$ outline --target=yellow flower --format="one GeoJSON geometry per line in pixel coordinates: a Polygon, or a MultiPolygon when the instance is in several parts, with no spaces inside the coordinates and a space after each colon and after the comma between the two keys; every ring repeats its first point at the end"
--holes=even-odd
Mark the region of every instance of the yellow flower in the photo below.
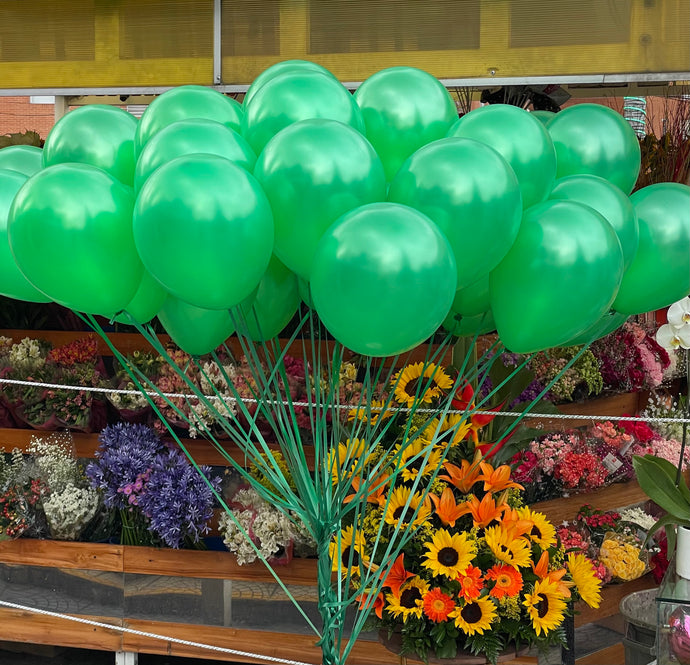
{"type": "Polygon", "coordinates": [[[532,527],[526,534],[532,542],[535,542],[544,550],[548,549],[556,544],[556,530],[543,513],[533,511],[528,507],[524,507],[517,510],[520,519],[532,521],[532,527]]]}
{"type": "Polygon", "coordinates": [[[443,575],[453,580],[470,565],[477,552],[476,545],[473,541],[469,540],[466,533],[451,533],[444,529],[439,529],[430,541],[423,544],[428,549],[425,555],[426,559],[422,565],[432,571],[434,575],[443,575]]]}
{"type": "Polygon", "coordinates": [[[428,497],[422,502],[420,497],[417,493],[413,494],[410,488],[399,486],[393,492],[388,503],[384,519],[386,523],[395,526],[399,524],[401,528],[408,525],[418,507],[419,509],[413,520],[413,525],[418,526],[426,521],[431,516],[431,506],[428,497]],[[406,506],[409,500],[409,506],[406,506]]]}
{"type": "Polygon", "coordinates": [[[596,576],[591,562],[582,554],[577,554],[569,553],[567,559],[567,566],[569,573],[582,600],[591,607],[598,608],[601,602],[601,593],[600,595],[601,582],[596,576]]]}
{"type": "Polygon", "coordinates": [[[401,404],[411,407],[417,402],[428,403],[441,395],[442,391],[449,390],[453,384],[452,379],[439,367],[431,362],[425,367],[425,363],[419,362],[408,366],[398,372],[393,378],[394,398],[401,404]]]}
{"type": "Polygon", "coordinates": [[[354,438],[352,439],[347,439],[345,443],[338,443],[337,450],[331,449],[329,452],[329,458],[328,463],[334,485],[347,480],[348,480],[353,473],[353,467],[360,456],[363,455],[367,448],[367,444],[364,439],[354,438]],[[346,470],[345,466],[349,466],[346,470]]]}
{"type": "Polygon", "coordinates": [[[369,566],[369,560],[364,552],[365,544],[365,539],[362,533],[358,532],[354,532],[354,527],[351,525],[341,531],[339,543],[337,535],[329,545],[329,554],[332,564],[332,571],[336,572],[340,571],[343,576],[350,575],[358,575],[360,571],[360,565],[369,566]]]}
{"type": "Polygon", "coordinates": [[[485,630],[489,629],[492,623],[497,616],[496,607],[493,602],[486,597],[480,597],[470,603],[466,603],[449,614],[449,618],[455,618],[455,626],[468,635],[483,634],[485,630]]]}
{"type": "Polygon", "coordinates": [[[385,419],[390,417],[394,414],[394,410],[390,409],[384,409],[385,404],[385,400],[371,400],[369,406],[364,405],[348,410],[348,419],[353,420],[355,419],[366,422],[373,426],[381,419],[385,419]]]}
{"type": "Polygon", "coordinates": [[[558,628],[564,620],[564,614],[566,603],[562,596],[558,593],[556,585],[544,580],[540,580],[535,583],[533,593],[526,593],[523,604],[526,608],[537,636],[543,632],[545,634],[554,629],[558,628]]]}
{"type": "Polygon", "coordinates": [[[420,619],[423,611],[423,597],[429,590],[429,583],[418,577],[413,577],[400,586],[400,594],[386,594],[386,600],[388,604],[385,609],[395,617],[401,617],[404,624],[411,615],[420,619]]]}
{"type": "Polygon", "coordinates": [[[531,550],[528,541],[524,538],[520,537],[514,538],[510,531],[500,525],[486,528],[484,534],[486,543],[497,560],[503,562],[516,568],[531,566],[531,550]]]}
{"type": "Polygon", "coordinates": [[[435,449],[427,452],[428,443],[420,439],[418,439],[404,446],[402,444],[397,446],[395,451],[398,461],[397,466],[401,467],[401,475],[404,481],[412,482],[416,479],[418,475],[425,477],[430,475],[436,471],[442,461],[441,450],[435,449]],[[428,458],[425,463],[425,458],[428,452],[428,458]]]}
{"type": "Polygon", "coordinates": [[[451,447],[457,446],[460,442],[464,440],[471,429],[471,425],[459,414],[450,414],[443,418],[434,418],[425,428],[421,435],[421,438],[443,447],[449,443],[451,447]]]}

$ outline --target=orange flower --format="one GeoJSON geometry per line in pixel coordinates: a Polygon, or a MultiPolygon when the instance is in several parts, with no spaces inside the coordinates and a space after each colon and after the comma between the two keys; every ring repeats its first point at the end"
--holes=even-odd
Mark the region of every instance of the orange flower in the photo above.
{"type": "Polygon", "coordinates": [[[462,504],[463,508],[461,514],[471,513],[474,522],[474,526],[481,527],[487,527],[493,522],[499,522],[502,514],[509,510],[509,506],[500,502],[497,506],[492,494],[486,494],[480,502],[476,496],[471,495],[469,499],[462,504]]]}
{"type": "Polygon", "coordinates": [[[480,467],[483,474],[477,479],[484,480],[484,491],[500,492],[505,489],[512,488],[523,490],[523,486],[510,480],[511,468],[507,465],[503,465],[494,469],[491,464],[484,462],[480,462],[480,467]]]}
{"type": "Polygon", "coordinates": [[[438,588],[434,588],[425,594],[422,601],[424,614],[432,621],[437,622],[447,621],[449,613],[455,609],[455,604],[452,598],[444,593],[438,588]]]}
{"type": "MultiPolygon", "coordinates": [[[[380,591],[371,607],[370,604],[369,609],[373,608],[378,618],[382,620],[382,613],[385,603],[384,594],[380,591]]],[[[361,611],[366,609],[369,601],[369,594],[365,593],[357,595],[356,599],[359,603],[359,610],[361,611]]]]}
{"type": "Polygon", "coordinates": [[[556,585],[559,594],[566,598],[570,598],[571,595],[570,588],[574,583],[562,579],[567,571],[565,568],[549,571],[550,564],[548,550],[543,552],[537,564],[532,563],[532,569],[535,574],[540,579],[556,585]]]}
{"type": "Polygon", "coordinates": [[[503,527],[512,534],[513,538],[517,538],[529,534],[535,523],[531,520],[522,518],[519,511],[508,508],[503,516],[502,523],[503,527]]]}
{"type": "Polygon", "coordinates": [[[404,563],[404,553],[401,553],[397,558],[383,584],[384,587],[389,587],[394,595],[399,596],[400,594],[400,586],[408,579],[415,576],[414,574],[405,570],[404,563]]]}
{"type": "MultiPolygon", "coordinates": [[[[381,507],[385,506],[387,498],[386,493],[389,475],[383,474],[371,482],[369,486],[374,488],[369,493],[367,497],[367,502],[375,504],[381,507]]],[[[344,503],[348,503],[354,499],[360,488],[362,480],[360,477],[355,476],[350,480],[355,493],[349,495],[344,498],[344,503]]]]}
{"type": "Polygon", "coordinates": [[[438,479],[445,480],[453,485],[463,494],[468,494],[476,481],[484,479],[480,475],[480,468],[477,461],[471,461],[463,460],[460,467],[447,461],[443,466],[449,475],[439,475],[438,479]]]}
{"type": "Polygon", "coordinates": [[[443,524],[454,527],[457,519],[468,511],[462,508],[463,504],[457,505],[454,494],[450,487],[446,487],[442,493],[440,498],[431,492],[429,496],[434,504],[436,513],[443,524]]]}
{"type": "Polygon", "coordinates": [[[523,589],[523,580],[521,574],[512,566],[504,564],[499,564],[491,567],[486,574],[486,579],[496,582],[490,592],[491,596],[500,599],[506,596],[511,597],[515,596],[523,589]]]}
{"type": "Polygon", "coordinates": [[[471,602],[478,598],[484,586],[483,581],[482,573],[481,569],[470,565],[463,571],[456,576],[456,581],[460,583],[460,588],[458,595],[463,598],[466,602],[471,602]]]}

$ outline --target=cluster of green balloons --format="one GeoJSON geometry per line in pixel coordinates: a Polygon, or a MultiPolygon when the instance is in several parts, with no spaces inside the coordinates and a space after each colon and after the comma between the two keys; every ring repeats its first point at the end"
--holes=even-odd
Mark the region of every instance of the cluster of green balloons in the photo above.
{"type": "Polygon", "coordinates": [[[352,94],[322,66],[306,61],[284,61],[266,70],[251,85],[242,104],[209,88],[183,85],[156,98],[138,121],[124,110],[102,105],[86,106],[66,114],[49,133],[44,149],[15,147],[0,150],[0,293],[20,300],[53,301],[80,311],[143,324],[156,315],[179,346],[196,355],[212,350],[237,328],[256,341],[276,336],[292,318],[301,301],[314,308],[333,336],[358,353],[382,356],[403,352],[422,342],[442,325],[458,336],[496,329],[508,348],[521,353],[592,339],[616,328],[629,315],[664,307],[690,293],[690,188],[673,182],[650,186],[630,196],[641,164],[637,137],[622,116],[603,105],[579,104],[545,118],[509,105],[484,106],[460,118],[449,93],[436,78],[416,68],[394,67],[375,73],[352,94]]]}

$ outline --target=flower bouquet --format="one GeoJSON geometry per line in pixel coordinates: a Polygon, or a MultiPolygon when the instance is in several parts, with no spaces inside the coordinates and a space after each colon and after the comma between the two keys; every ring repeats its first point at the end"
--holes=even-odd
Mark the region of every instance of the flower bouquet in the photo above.
{"type": "MultiPolygon", "coordinates": [[[[133,391],[132,394],[112,392],[114,393],[106,393],[106,398],[111,406],[116,412],[119,421],[143,424],[149,424],[152,412],[148,398],[140,392],[127,370],[115,360],[114,365],[115,372],[112,381],[113,387],[119,390],[133,391]]],[[[156,354],[136,350],[126,357],[126,363],[147,378],[154,379],[159,375],[163,359],[156,354]]]]}

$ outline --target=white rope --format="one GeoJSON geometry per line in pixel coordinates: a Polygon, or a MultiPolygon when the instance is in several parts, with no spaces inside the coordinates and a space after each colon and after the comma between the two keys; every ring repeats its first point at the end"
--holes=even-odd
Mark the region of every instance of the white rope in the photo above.
{"type": "Polygon", "coordinates": [[[87,625],[158,640],[170,642],[176,644],[198,648],[239,656],[288,665],[316,665],[308,662],[285,659],[232,649],[165,636],[152,633],[96,621],[74,616],[40,609],[0,600],[0,605],[10,608],[70,621],[87,625]]]}
{"type": "MultiPolygon", "coordinates": [[[[571,414],[555,413],[538,413],[530,412],[526,415],[520,412],[485,410],[481,409],[481,413],[497,416],[514,417],[523,417],[527,419],[546,419],[620,421],[657,423],[690,423],[690,418],[623,416],[571,414]]],[[[66,385],[0,378],[0,383],[60,390],[61,389],[112,394],[135,395],[161,396],[171,398],[221,400],[219,396],[133,390],[98,387],[66,385]]],[[[295,407],[309,407],[315,404],[311,402],[267,399],[263,401],[269,404],[291,405],[295,407]]],[[[363,404],[335,404],[331,407],[342,410],[360,410],[366,413],[367,407],[363,404]]],[[[256,399],[242,397],[240,401],[236,397],[227,396],[222,399],[227,402],[259,403],[256,399]]],[[[415,413],[437,413],[439,409],[427,408],[414,408],[415,413]]],[[[410,407],[394,406],[395,410],[402,411],[413,411],[410,407]]],[[[448,414],[464,414],[465,410],[449,410],[448,414]]],[[[380,413],[384,409],[376,407],[371,407],[371,413],[380,413]]]]}

